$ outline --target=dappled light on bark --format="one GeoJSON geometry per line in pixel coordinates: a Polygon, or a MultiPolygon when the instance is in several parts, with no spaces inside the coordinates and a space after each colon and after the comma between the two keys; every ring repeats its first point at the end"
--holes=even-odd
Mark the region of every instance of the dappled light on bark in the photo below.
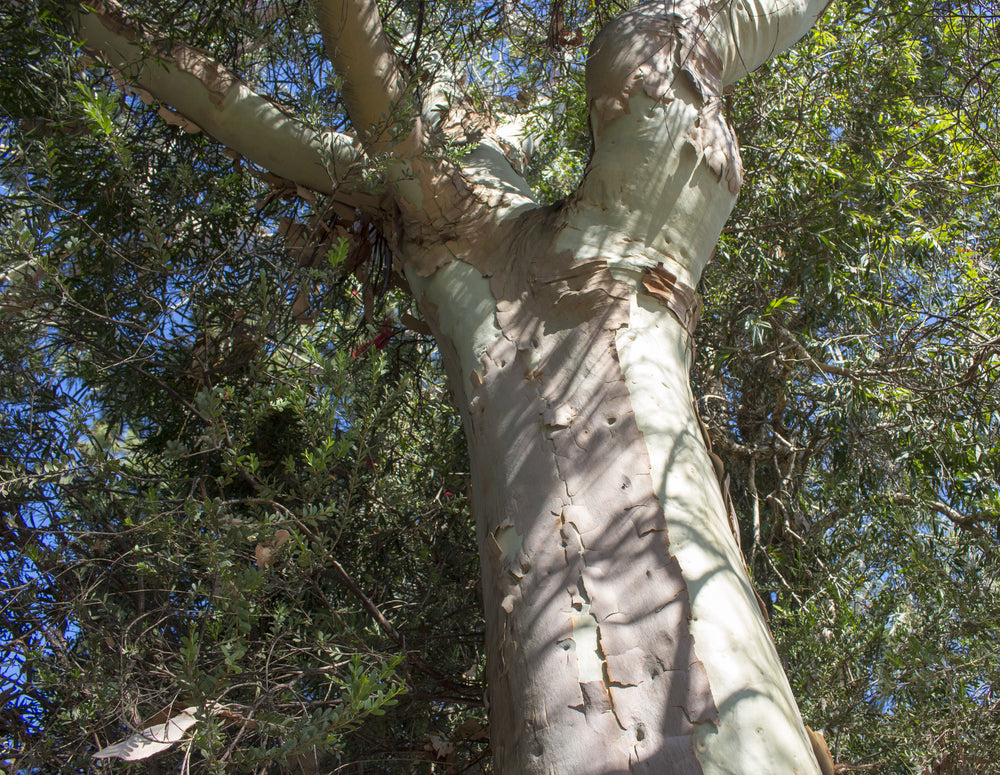
{"type": "Polygon", "coordinates": [[[574,263],[570,254],[554,254],[548,216],[513,226],[517,238],[504,251],[504,272],[494,275],[498,322],[504,334],[483,355],[481,368],[471,376],[469,412],[476,512],[483,541],[493,723],[505,730],[497,756],[500,766],[522,771],[546,760],[579,773],[612,770],[659,771],[670,761],[678,772],[699,771],[691,738],[695,723],[718,721],[713,698],[685,624],[691,613],[680,567],[670,558],[665,520],[650,480],[648,456],[633,416],[615,348],[614,331],[627,323],[628,291],[600,262],[574,263]],[[516,534],[517,544],[505,550],[499,535],[516,534]],[[597,763],[591,739],[605,749],[597,763]],[[528,716],[508,715],[520,708],[530,708],[528,716]]]}

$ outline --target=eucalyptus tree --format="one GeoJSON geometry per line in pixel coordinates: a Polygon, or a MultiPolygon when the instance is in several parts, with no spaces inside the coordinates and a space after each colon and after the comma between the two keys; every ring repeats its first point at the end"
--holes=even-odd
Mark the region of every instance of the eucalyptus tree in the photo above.
{"type": "Polygon", "coordinates": [[[539,205],[522,175],[529,136],[514,116],[479,107],[433,50],[410,64],[391,44],[374,3],[331,0],[316,7],[325,47],[341,83],[350,132],[319,131],[259,94],[222,63],[179,41],[163,41],[110,6],[74,14],[73,27],[84,48],[116,71],[128,89],[165,105],[181,126],[197,128],[292,185],[328,194],[337,205],[371,219],[387,242],[440,348],[469,441],[486,619],[491,737],[498,768],[506,772],[707,772],[816,771],[818,765],[743,563],[722,489],[704,442],[687,376],[698,305],[694,290],[739,192],[743,171],[736,139],[723,114],[723,91],[804,35],[827,2],[759,3],[653,2],[624,13],[599,31],[588,56],[585,88],[595,146],[583,180],[571,196],[554,205],[539,205]]]}
{"type": "MultiPolygon", "coordinates": [[[[387,284],[373,281],[389,259],[423,320],[399,316],[436,340],[468,441],[486,628],[486,684],[493,754],[500,772],[832,772],[822,737],[804,727],[767,627],[765,611],[787,597],[798,605],[802,662],[822,671],[822,649],[805,645],[809,636],[836,628],[862,632],[856,608],[827,602],[804,560],[774,567],[789,550],[832,562],[858,556],[845,532],[870,525],[870,503],[848,520],[816,516],[858,506],[848,490],[907,480],[890,448],[906,435],[896,413],[902,392],[937,395],[856,343],[843,321],[860,321],[872,332],[893,326],[875,292],[841,295],[847,275],[868,281],[886,243],[911,249],[956,236],[915,234],[949,200],[976,208],[970,190],[914,198],[893,172],[921,138],[885,137],[884,179],[850,157],[859,138],[890,122],[877,90],[853,96],[857,115],[846,121],[813,83],[847,103],[852,66],[822,71],[839,44],[825,29],[791,65],[771,64],[753,82],[758,99],[732,102],[740,81],[802,37],[824,12],[826,2],[649,2],[629,10],[626,4],[382,4],[359,0],[321,0],[314,9],[262,3],[251,8],[52,6],[88,58],[60,67],[107,72],[121,91],[95,87],[91,74],[74,83],[87,126],[41,121],[26,128],[44,135],[90,134],[110,165],[137,168],[117,125],[148,118],[155,103],[163,121],[195,136],[196,153],[214,160],[213,196],[227,200],[268,186],[260,201],[297,200],[310,204],[310,215],[254,225],[279,230],[304,279],[289,307],[301,322],[316,317],[314,293],[331,263],[357,272],[365,315],[387,284]],[[700,303],[695,292],[747,174],[759,178],[720,247],[726,265],[711,277],[715,324],[701,338],[702,423],[689,382],[700,303]],[[738,473],[733,488],[755,577],[779,591],[758,598],[746,573],[728,479],[706,441],[708,434],[738,473]],[[817,352],[842,343],[860,369],[825,360],[817,352]],[[750,143],[746,172],[729,115],[732,109],[750,143]],[[885,435],[881,444],[856,426],[862,418],[885,435]],[[797,537],[808,534],[831,549],[807,550],[797,537]],[[864,448],[879,471],[850,460],[864,448]],[[802,217],[785,223],[786,202],[802,217]],[[593,143],[584,165],[582,135],[593,143]],[[853,258],[836,267],[838,249],[853,258]]],[[[134,209],[140,248],[163,256],[162,279],[185,246],[215,240],[218,224],[196,198],[180,201],[161,195],[163,177],[194,174],[175,158],[188,150],[171,140],[135,175],[151,206],[134,209]],[[164,206],[178,211],[167,236],[154,226],[164,206]]],[[[962,32],[937,33],[930,24],[907,39],[898,68],[922,87],[944,81],[938,61],[962,32]],[[905,58],[925,44],[933,56],[905,58]]],[[[916,478],[916,490],[881,499],[893,520],[908,506],[926,504],[983,533],[931,480],[916,478]]],[[[963,273],[953,287],[972,290],[953,317],[961,322],[988,306],[982,283],[963,273]]],[[[213,347],[238,348],[245,314],[232,310],[227,331],[212,334],[213,347]]],[[[233,455],[219,478],[257,478],[255,460],[233,455]]],[[[29,192],[59,168],[42,163],[17,183],[29,192]]],[[[194,408],[213,417],[226,395],[208,390],[194,408]]],[[[967,355],[987,371],[992,353],[986,334],[967,355]]],[[[911,130],[933,112],[891,113],[911,130]]],[[[942,101],[985,89],[942,86],[942,101]]],[[[897,285],[911,282],[916,264],[900,261],[897,285]]],[[[846,21],[835,32],[870,43],[846,21]]],[[[916,364],[931,356],[904,337],[916,364]]],[[[82,252],[49,233],[63,256],[82,252]]],[[[276,533],[257,544],[264,555],[277,548],[276,533]]],[[[872,584],[869,565],[850,578],[872,584]]],[[[970,503],[984,499],[982,484],[970,488],[970,503]]],[[[852,8],[876,28],[871,9],[852,8]]]]}

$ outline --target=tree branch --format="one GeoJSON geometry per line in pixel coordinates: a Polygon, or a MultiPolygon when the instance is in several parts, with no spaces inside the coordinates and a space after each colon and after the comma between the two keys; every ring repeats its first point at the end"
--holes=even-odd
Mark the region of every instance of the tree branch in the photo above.
{"type": "MultiPolygon", "coordinates": [[[[428,665],[410,650],[403,635],[395,629],[378,607],[361,589],[338,561],[327,557],[328,566],[322,574],[334,578],[351,592],[377,624],[381,630],[395,642],[402,652],[406,661],[414,667],[432,678],[440,684],[458,692],[464,696],[469,695],[473,687],[455,682],[437,670],[428,665]]],[[[321,590],[314,580],[318,594],[325,599],[321,590]]]]}
{"type": "Polygon", "coordinates": [[[815,359],[802,343],[787,329],[773,322],[771,327],[787,344],[791,346],[797,356],[807,363],[816,371],[820,373],[844,377],[856,382],[860,378],[859,374],[843,367],[815,359]]]}
{"type": "Polygon", "coordinates": [[[807,33],[830,5],[831,0],[726,0],[716,13],[706,32],[712,45],[722,61],[722,81],[724,86],[731,85],[763,65],[766,61],[788,49],[807,33]]]}
{"type": "Polygon", "coordinates": [[[894,493],[891,498],[894,504],[904,506],[926,506],[945,517],[957,527],[967,530],[981,539],[992,542],[991,538],[978,523],[986,521],[996,521],[998,514],[986,512],[970,515],[964,515],[945,503],[935,500],[919,501],[910,496],[903,493],[894,493]]]}
{"type": "Polygon", "coordinates": [[[256,93],[234,74],[201,51],[180,43],[163,44],[160,37],[129,23],[123,16],[105,6],[88,12],[72,10],[71,24],[85,51],[103,61],[125,80],[128,87],[146,101],[154,99],[171,107],[183,117],[186,128],[197,127],[234,151],[279,176],[316,191],[330,193],[363,162],[363,157],[350,138],[339,133],[318,130],[286,112],[274,102],[256,93]]]}
{"type": "Polygon", "coordinates": [[[411,115],[397,116],[405,90],[405,83],[399,62],[384,32],[376,3],[372,0],[318,0],[317,16],[328,56],[343,81],[343,95],[350,118],[368,150],[373,151],[385,150],[409,135],[411,115]]]}

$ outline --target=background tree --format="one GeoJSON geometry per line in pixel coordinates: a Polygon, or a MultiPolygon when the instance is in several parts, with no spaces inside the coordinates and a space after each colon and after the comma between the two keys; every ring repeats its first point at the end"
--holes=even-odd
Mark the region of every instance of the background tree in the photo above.
{"type": "MultiPolygon", "coordinates": [[[[4,547],[8,580],[5,739],[13,769],[89,767],[89,754],[167,708],[216,701],[226,708],[195,728],[193,739],[206,768],[303,767],[320,756],[344,764],[375,759],[389,772],[482,759],[478,679],[482,667],[473,553],[464,503],[468,466],[427,338],[409,329],[410,301],[390,286],[383,240],[356,212],[224,155],[216,143],[163,121],[101,69],[82,67],[60,7],[22,3],[3,10],[4,210],[4,547]]],[[[746,184],[707,278],[695,376],[701,411],[716,452],[725,458],[747,558],[807,722],[825,731],[838,762],[881,772],[980,772],[996,744],[997,348],[996,209],[996,16],[989,7],[891,2],[875,10],[843,3],[791,55],[766,67],[726,99],[744,149],[746,184]]],[[[415,3],[383,7],[388,34],[416,72],[466,72],[475,110],[522,116],[538,145],[528,180],[543,201],[571,193],[588,155],[580,45],[623,7],[576,4],[475,6],[415,3]]],[[[308,7],[175,5],[128,9],[166,40],[198,46],[299,116],[340,128],[345,116],[308,7]]],[[[392,172],[376,154],[352,193],[392,172]]],[[[166,771],[185,750],[150,760],[166,771]]]]}

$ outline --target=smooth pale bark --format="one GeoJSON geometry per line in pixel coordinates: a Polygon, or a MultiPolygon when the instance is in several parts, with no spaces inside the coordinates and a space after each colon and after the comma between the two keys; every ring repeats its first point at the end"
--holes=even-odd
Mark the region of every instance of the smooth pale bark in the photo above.
{"type": "Polygon", "coordinates": [[[134,91],[169,106],[195,127],[205,132],[229,148],[278,176],[319,192],[333,193],[344,180],[361,169],[363,156],[350,137],[336,132],[318,130],[252,90],[236,76],[197,49],[174,43],[169,50],[162,49],[151,35],[126,24],[120,15],[90,10],[72,12],[72,25],[85,50],[99,57],[117,72],[134,91]]]}
{"type": "MultiPolygon", "coordinates": [[[[520,203],[508,178],[493,185],[495,201],[511,208],[497,223],[483,222],[479,244],[450,243],[446,253],[456,261],[426,278],[427,258],[412,258],[411,282],[439,338],[469,438],[486,607],[491,730],[500,771],[507,773],[817,773],[819,765],[767,630],[731,528],[719,483],[701,434],[688,379],[690,344],[688,307],[646,290],[650,270],[666,271],[680,288],[695,286],[736,199],[742,174],[736,141],[720,114],[721,86],[802,36],[826,3],[778,5],[736,4],[723,10],[693,3],[650,3],[612,23],[592,48],[587,72],[596,148],[584,182],[567,204],[553,211],[520,203]]],[[[480,166],[476,188],[488,188],[480,166]]]]}
{"type": "Polygon", "coordinates": [[[721,56],[723,86],[729,86],[758,68],[771,58],[791,47],[810,29],[829,6],[832,0],[732,0],[713,5],[716,10],[708,27],[707,34],[710,44],[721,56]]]}
{"type": "Polygon", "coordinates": [[[414,276],[413,283],[436,330],[463,413],[473,462],[473,499],[482,557],[487,624],[489,698],[492,736],[500,771],[507,773],[709,773],[816,772],[816,764],[735,545],[715,475],[697,425],[688,380],[689,335],[674,316],[627,278],[622,266],[646,257],[618,253],[620,283],[598,262],[572,261],[595,247],[583,237],[569,249],[570,229],[557,229],[558,216],[542,209],[515,214],[482,261],[504,268],[487,279],[465,262],[453,262],[427,280],[414,276]]]}
{"type": "Polygon", "coordinates": [[[317,16],[328,56],[344,82],[343,95],[352,123],[370,151],[386,150],[409,135],[411,112],[402,109],[400,102],[404,95],[404,82],[395,54],[384,33],[375,0],[318,0],[317,16]]]}

